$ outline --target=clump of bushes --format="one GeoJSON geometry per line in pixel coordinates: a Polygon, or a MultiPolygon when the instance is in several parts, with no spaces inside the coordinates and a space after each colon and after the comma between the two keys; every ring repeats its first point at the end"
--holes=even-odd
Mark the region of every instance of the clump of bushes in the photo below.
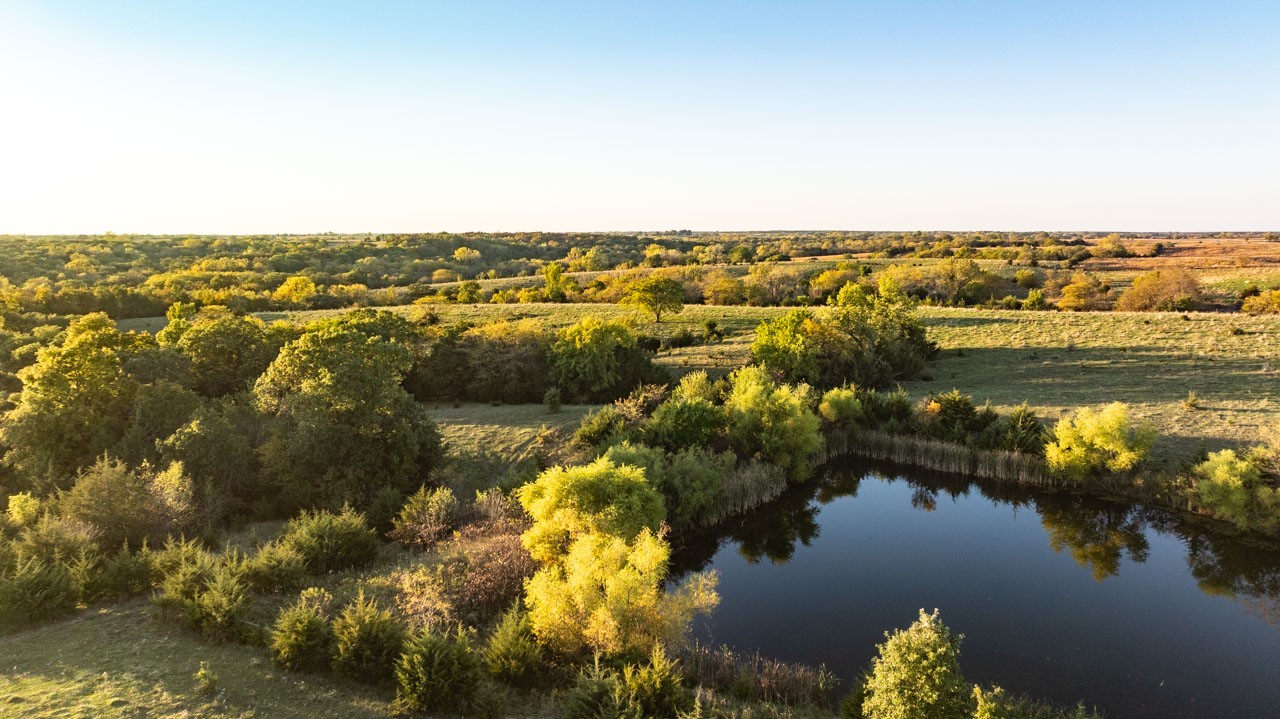
{"type": "Polygon", "coordinates": [[[367,565],[377,557],[378,541],[375,533],[368,525],[363,515],[346,506],[340,513],[319,510],[304,512],[287,523],[280,539],[283,548],[293,550],[301,555],[308,571],[314,574],[323,573],[367,565]]]}
{"type": "Polygon", "coordinates": [[[309,588],[301,593],[295,602],[281,610],[274,625],[271,636],[270,649],[273,661],[283,668],[296,671],[320,671],[329,666],[334,647],[334,634],[329,610],[334,597],[326,591],[318,588],[309,588]]]}
{"type": "Polygon", "coordinates": [[[449,634],[428,630],[415,633],[409,640],[395,664],[395,676],[397,684],[396,702],[402,708],[409,711],[435,713],[462,713],[469,709],[479,690],[483,676],[481,664],[472,648],[470,635],[459,626],[455,631],[449,634]]]}
{"type": "Polygon", "coordinates": [[[669,658],[660,645],[654,647],[646,664],[624,664],[620,671],[596,663],[580,672],[573,686],[566,697],[564,712],[565,719],[594,719],[600,717],[678,717],[694,708],[694,696],[684,685],[679,663],[669,658]]]}
{"type": "Polygon", "coordinates": [[[393,528],[389,536],[404,545],[422,549],[429,548],[457,527],[461,518],[462,508],[453,491],[447,487],[429,489],[423,486],[407,501],[399,514],[393,521],[393,528]]]}
{"type": "Polygon", "coordinates": [[[1274,289],[1244,298],[1241,307],[1241,311],[1251,314],[1280,314],[1280,289],[1274,289]]]}
{"type": "Polygon", "coordinates": [[[75,610],[78,594],[76,583],[65,566],[56,562],[47,562],[35,557],[28,557],[17,561],[13,567],[0,573],[0,629],[17,628],[31,623],[58,618],[75,610]]]}
{"type": "Polygon", "coordinates": [[[381,608],[361,591],[357,598],[345,607],[333,623],[334,648],[331,666],[335,671],[354,680],[371,684],[386,684],[391,682],[395,664],[404,646],[406,635],[404,627],[390,612],[381,608]]]}
{"type": "Polygon", "coordinates": [[[496,679],[512,686],[528,687],[538,682],[544,667],[545,656],[541,645],[533,634],[528,615],[517,606],[504,613],[484,647],[482,657],[489,674],[496,679]]]}
{"type": "Polygon", "coordinates": [[[889,283],[875,296],[862,292],[839,292],[834,309],[823,311],[798,309],[759,325],[752,348],[753,360],[784,381],[826,387],[848,383],[879,388],[892,381],[914,378],[936,354],[938,348],[926,338],[923,324],[914,311],[909,300],[889,283]]]}
{"type": "Polygon", "coordinates": [[[645,348],[632,328],[623,322],[587,317],[577,323],[560,331],[551,349],[553,384],[568,392],[572,401],[591,402],[614,399],[640,385],[663,382],[666,374],[652,362],[654,348],[645,348]]]}
{"type": "Polygon", "coordinates": [[[307,575],[307,564],[304,556],[296,547],[281,541],[274,541],[263,545],[249,558],[242,563],[243,578],[250,588],[255,592],[274,593],[292,590],[301,585],[307,575]]]}
{"type": "Polygon", "coordinates": [[[1128,472],[1139,464],[1148,454],[1156,439],[1155,429],[1146,424],[1135,424],[1130,417],[1128,407],[1122,403],[1113,403],[1098,410],[1083,407],[1072,416],[1060,420],[1054,428],[1052,439],[1045,447],[1045,457],[1051,471],[1060,476],[1078,482],[1107,473],[1128,472]]]}
{"type": "Polygon", "coordinates": [[[1117,299],[1115,309],[1123,311],[1192,311],[1201,303],[1202,295],[1200,284],[1197,278],[1187,270],[1180,268],[1171,268],[1145,273],[1136,277],[1131,287],[1123,292],[1117,299]]]}
{"type": "Polygon", "coordinates": [[[442,592],[459,618],[477,621],[487,620],[518,597],[526,579],[538,568],[516,534],[499,533],[492,536],[474,539],[474,543],[465,551],[453,551],[446,553],[435,573],[442,592]]]}
{"type": "Polygon", "coordinates": [[[1280,527],[1280,488],[1267,481],[1263,471],[1270,450],[1258,448],[1242,455],[1230,449],[1210,454],[1208,458],[1194,468],[1195,490],[1198,502],[1215,516],[1247,529],[1266,532],[1274,531],[1280,527]]]}

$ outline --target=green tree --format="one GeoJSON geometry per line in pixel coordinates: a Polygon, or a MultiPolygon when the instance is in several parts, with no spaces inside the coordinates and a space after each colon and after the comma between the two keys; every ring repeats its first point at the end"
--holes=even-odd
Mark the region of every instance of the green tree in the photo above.
{"type": "Polygon", "coordinates": [[[556,386],[569,393],[574,401],[592,401],[611,400],[641,384],[661,380],[661,372],[653,365],[650,353],[640,347],[637,336],[628,325],[621,322],[588,316],[577,323],[560,331],[551,349],[551,354],[556,386]]]}
{"type": "Polygon", "coordinates": [[[655,322],[661,323],[661,315],[665,312],[677,314],[683,311],[685,290],[683,284],[672,278],[650,276],[632,283],[621,301],[624,306],[633,306],[653,314],[655,322]]]}
{"type": "Polygon", "coordinates": [[[206,318],[198,318],[185,330],[177,341],[177,347],[190,359],[194,388],[205,396],[216,397],[247,390],[271,362],[274,349],[268,337],[265,325],[256,318],[226,314],[219,314],[206,318]]]}
{"type": "Polygon", "coordinates": [[[565,282],[563,278],[563,268],[558,262],[553,262],[548,264],[544,267],[543,272],[545,282],[544,293],[547,301],[554,302],[562,302],[566,300],[565,282]]]}
{"type": "Polygon", "coordinates": [[[80,469],[93,463],[97,457],[117,443],[123,434],[138,384],[124,372],[120,351],[144,341],[134,336],[122,334],[104,313],[95,313],[78,318],[67,328],[63,342],[40,349],[35,363],[18,372],[24,386],[14,409],[6,414],[0,428],[0,442],[9,448],[4,460],[25,481],[45,489],[68,486],[80,469]]]}
{"type": "Polygon", "coordinates": [[[778,385],[771,380],[762,367],[748,366],[735,371],[729,378],[731,388],[724,405],[728,418],[729,439],[740,456],[750,457],[758,454],[767,461],[786,468],[792,477],[801,478],[808,475],[812,458],[821,448],[823,441],[820,431],[821,422],[809,407],[811,403],[807,386],[778,385]]]}
{"type": "Polygon", "coordinates": [[[265,471],[285,489],[284,503],[305,506],[317,503],[335,508],[347,501],[363,507],[379,487],[389,486],[406,492],[421,484],[440,454],[439,437],[425,410],[400,385],[412,361],[411,353],[402,345],[346,327],[334,326],[309,332],[285,346],[255,385],[254,394],[260,410],[276,418],[262,453],[265,471]]]}
{"type": "Polygon", "coordinates": [[[863,715],[868,719],[968,719],[971,711],[971,690],[961,675],[959,664],[959,647],[963,636],[953,634],[942,624],[937,609],[930,615],[921,608],[919,619],[907,629],[886,634],[886,641],[879,646],[864,688],[865,694],[862,704],[863,715]]]}

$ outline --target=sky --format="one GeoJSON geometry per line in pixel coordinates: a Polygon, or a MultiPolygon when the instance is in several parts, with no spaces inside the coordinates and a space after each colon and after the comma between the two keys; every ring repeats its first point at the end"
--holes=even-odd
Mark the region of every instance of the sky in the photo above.
{"type": "Polygon", "coordinates": [[[1069,0],[890,2],[725,1],[355,2],[0,0],[0,233],[213,233],[597,230],[1100,230],[1133,231],[1280,230],[1280,2],[1069,0]]]}

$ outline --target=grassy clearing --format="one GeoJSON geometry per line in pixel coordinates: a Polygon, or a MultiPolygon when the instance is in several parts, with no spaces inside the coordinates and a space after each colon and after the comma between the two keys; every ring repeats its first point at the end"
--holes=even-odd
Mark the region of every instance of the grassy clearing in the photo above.
{"type": "Polygon", "coordinates": [[[332,677],[285,673],[273,667],[263,648],[238,645],[215,645],[194,634],[156,618],[145,599],[123,605],[86,612],[74,619],[0,638],[4,664],[0,680],[0,716],[58,719],[80,718],[187,717],[231,718],[272,717],[287,719],[386,717],[390,710],[390,693],[383,694],[332,677]],[[210,696],[198,694],[193,676],[203,660],[219,678],[218,691],[210,696]]]}
{"type": "Polygon", "coordinates": [[[931,370],[932,380],[905,384],[914,395],[957,388],[1006,409],[1026,400],[1044,416],[1058,417],[1078,407],[1116,401],[1130,404],[1138,416],[1156,423],[1162,435],[1154,457],[1169,466],[1189,459],[1199,451],[1254,440],[1262,429],[1276,420],[1280,402],[1280,319],[1207,313],[1175,313],[1040,313],[926,308],[930,335],[944,350],[931,370]],[[1188,391],[1200,398],[1196,408],[1186,405],[1188,391]]]}

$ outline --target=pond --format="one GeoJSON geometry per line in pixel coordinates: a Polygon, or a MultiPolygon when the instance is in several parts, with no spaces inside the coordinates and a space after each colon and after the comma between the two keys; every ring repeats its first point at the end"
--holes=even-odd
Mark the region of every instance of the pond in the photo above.
{"type": "Polygon", "coordinates": [[[1280,552],[1246,544],[1164,512],[1072,494],[968,482],[942,475],[852,463],[827,469],[825,476],[707,535],[685,541],[675,559],[677,572],[711,568],[719,573],[720,607],[694,629],[698,639],[785,660],[825,665],[839,675],[845,688],[869,663],[885,631],[908,626],[922,609],[939,608],[945,625],[966,636],[961,648],[961,667],[970,682],[1001,684],[1006,690],[1073,706],[1080,699],[1114,719],[1172,717],[1280,717],[1280,552]]]}

